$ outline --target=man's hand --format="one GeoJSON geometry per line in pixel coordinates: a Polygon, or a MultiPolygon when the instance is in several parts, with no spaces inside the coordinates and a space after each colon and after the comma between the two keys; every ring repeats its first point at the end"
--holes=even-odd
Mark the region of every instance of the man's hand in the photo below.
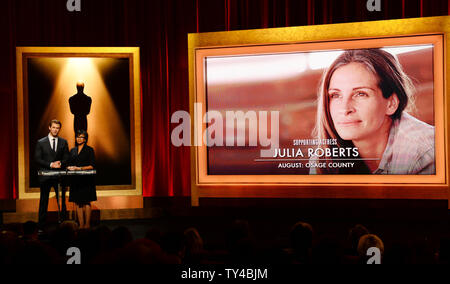
{"type": "Polygon", "coordinates": [[[81,170],[81,167],[71,166],[70,166],[66,168],[70,171],[78,170],[81,170]]]}
{"type": "Polygon", "coordinates": [[[52,162],[50,165],[51,168],[56,169],[61,168],[61,161],[54,161],[56,162],[52,162]]]}

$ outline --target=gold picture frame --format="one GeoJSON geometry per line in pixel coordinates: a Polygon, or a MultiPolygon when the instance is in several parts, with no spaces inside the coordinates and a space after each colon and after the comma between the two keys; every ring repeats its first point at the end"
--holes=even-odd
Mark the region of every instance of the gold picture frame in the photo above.
{"type": "Polygon", "coordinates": [[[30,151],[34,151],[30,147],[28,123],[28,112],[30,107],[28,104],[28,90],[27,63],[30,58],[111,58],[113,59],[122,58],[128,59],[129,89],[129,119],[130,125],[128,127],[130,135],[129,139],[130,151],[130,170],[131,184],[110,185],[97,185],[98,196],[142,196],[141,142],[140,71],[140,58],[139,47],[16,47],[17,85],[17,108],[18,154],[18,192],[19,199],[34,199],[39,198],[39,189],[34,187],[30,187],[30,151]]]}

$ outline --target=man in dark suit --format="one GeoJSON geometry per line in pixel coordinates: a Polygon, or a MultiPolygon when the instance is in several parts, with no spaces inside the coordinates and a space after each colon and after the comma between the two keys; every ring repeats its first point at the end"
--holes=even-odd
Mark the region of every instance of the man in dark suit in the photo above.
{"type": "MultiPolygon", "coordinates": [[[[35,153],[35,162],[37,163],[39,170],[60,170],[66,168],[69,157],[68,144],[66,140],[58,136],[61,126],[61,122],[57,120],[52,120],[49,124],[49,132],[48,136],[44,137],[37,142],[35,153]]],[[[52,187],[54,188],[57,198],[58,196],[58,177],[39,176],[40,188],[39,219],[39,224],[42,229],[46,221],[48,205],[49,194],[52,187]]],[[[65,193],[65,184],[62,187],[62,202],[61,211],[63,218],[66,214],[65,193]]]]}

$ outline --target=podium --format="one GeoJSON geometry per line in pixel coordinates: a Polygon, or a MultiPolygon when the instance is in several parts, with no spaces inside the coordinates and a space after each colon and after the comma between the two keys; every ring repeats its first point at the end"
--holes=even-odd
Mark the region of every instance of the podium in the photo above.
{"type": "Polygon", "coordinates": [[[85,176],[96,175],[96,170],[77,170],[73,171],[65,170],[41,170],[39,171],[38,172],[38,176],[54,177],[58,179],[58,194],[56,194],[57,207],[58,221],[59,223],[61,220],[61,211],[60,200],[65,203],[65,196],[63,196],[59,197],[62,191],[62,183],[63,177],[70,176],[85,176]]]}

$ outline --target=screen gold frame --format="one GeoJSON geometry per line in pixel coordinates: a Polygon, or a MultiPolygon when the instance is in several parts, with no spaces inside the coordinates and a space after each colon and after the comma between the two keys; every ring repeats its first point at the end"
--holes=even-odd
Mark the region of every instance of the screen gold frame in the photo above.
{"type": "Polygon", "coordinates": [[[16,47],[17,87],[17,110],[18,142],[18,181],[19,199],[34,199],[39,198],[39,189],[29,187],[29,163],[28,159],[29,155],[28,120],[28,101],[26,68],[27,58],[36,57],[96,57],[119,58],[130,58],[130,102],[131,156],[132,185],[119,185],[97,186],[97,190],[98,196],[121,196],[142,195],[141,144],[141,119],[140,96],[140,58],[139,47],[16,47]]]}
{"type": "Polygon", "coordinates": [[[191,128],[193,146],[195,139],[200,139],[205,127],[200,120],[206,110],[205,85],[203,81],[203,59],[207,56],[268,53],[276,47],[278,52],[287,52],[307,50],[351,49],[369,47],[378,47],[413,44],[430,43],[435,44],[434,61],[435,80],[434,103],[436,130],[436,176],[358,176],[354,175],[330,176],[293,176],[283,175],[271,176],[207,175],[206,145],[191,147],[191,203],[195,206],[199,206],[199,197],[227,197],[260,198],[267,197],[290,198],[294,197],[303,198],[421,199],[448,199],[449,172],[448,129],[447,125],[449,102],[446,97],[449,72],[447,43],[450,29],[450,16],[438,17],[381,21],[312,26],[195,34],[189,34],[189,55],[190,111],[193,122],[191,128]],[[202,103],[204,109],[195,116],[194,103],[202,103]],[[194,125],[201,127],[202,132],[194,134],[194,125]]]}

